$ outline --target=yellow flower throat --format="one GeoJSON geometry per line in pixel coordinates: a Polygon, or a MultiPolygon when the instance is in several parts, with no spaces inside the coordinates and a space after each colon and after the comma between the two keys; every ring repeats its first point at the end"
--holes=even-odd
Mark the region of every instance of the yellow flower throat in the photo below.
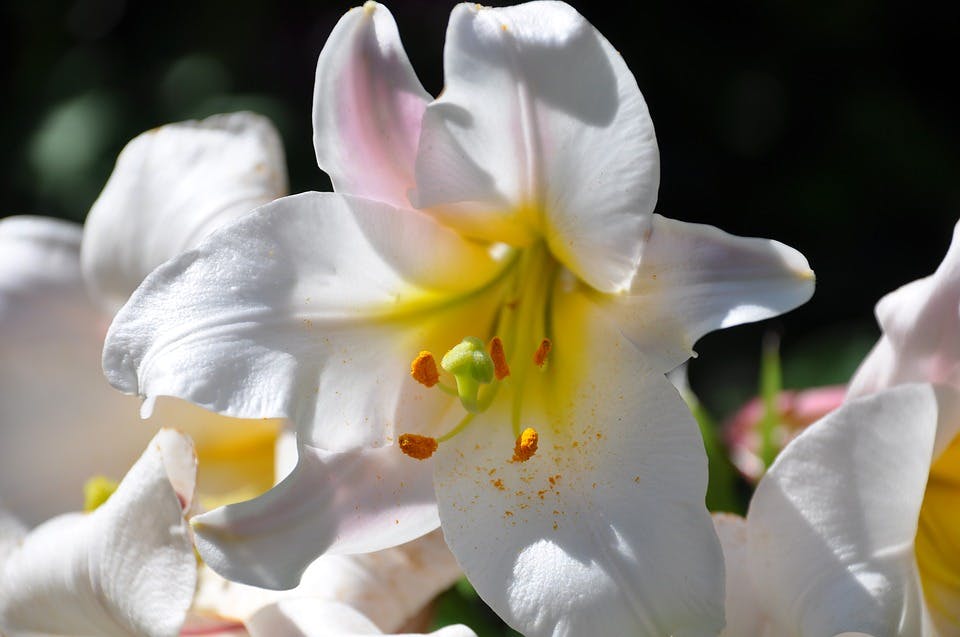
{"type": "Polygon", "coordinates": [[[457,425],[437,438],[413,433],[404,433],[399,438],[399,448],[405,455],[420,460],[431,457],[440,444],[456,436],[470,424],[476,414],[485,412],[495,399],[502,382],[512,382],[514,390],[511,417],[515,443],[512,462],[525,462],[536,454],[539,436],[534,428],[521,426],[523,410],[523,386],[530,370],[546,372],[554,342],[551,317],[554,286],[560,267],[542,242],[522,250],[508,267],[512,270],[507,276],[493,331],[486,342],[475,336],[467,336],[445,353],[439,364],[431,351],[422,351],[413,358],[409,374],[420,384],[456,396],[467,413],[457,425]],[[508,354],[509,343],[529,346],[525,355],[515,347],[512,360],[508,354]],[[443,373],[453,378],[453,383],[445,382],[443,373]]]}

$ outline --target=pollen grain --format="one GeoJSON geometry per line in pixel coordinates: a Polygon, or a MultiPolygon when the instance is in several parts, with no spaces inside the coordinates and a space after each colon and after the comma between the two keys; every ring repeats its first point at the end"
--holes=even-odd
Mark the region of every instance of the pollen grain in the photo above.
{"type": "Polygon", "coordinates": [[[530,459],[537,451],[539,437],[537,432],[532,428],[526,428],[516,440],[514,452],[512,459],[513,462],[524,462],[530,459]]]}
{"type": "Polygon", "coordinates": [[[438,444],[437,440],[431,437],[408,433],[402,434],[399,438],[399,446],[401,451],[406,455],[418,460],[424,460],[432,456],[438,448],[438,444]]]}
{"type": "Polygon", "coordinates": [[[421,351],[411,363],[411,376],[419,383],[429,388],[435,386],[439,381],[439,373],[434,356],[428,351],[421,351]]]}

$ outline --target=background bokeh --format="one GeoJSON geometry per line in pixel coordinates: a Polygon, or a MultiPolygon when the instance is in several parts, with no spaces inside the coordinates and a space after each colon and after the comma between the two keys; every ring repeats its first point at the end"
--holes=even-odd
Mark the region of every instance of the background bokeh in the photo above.
{"type": "MultiPolygon", "coordinates": [[[[803,251],[818,274],[817,293],[809,304],[773,322],[723,331],[702,339],[691,372],[694,388],[719,418],[756,391],[759,353],[765,331],[781,334],[784,385],[795,387],[845,381],[876,336],[871,307],[883,293],[933,270],[945,251],[960,208],[960,126],[948,86],[956,81],[943,68],[955,57],[960,5],[856,0],[681,3],[653,0],[646,2],[572,2],[618,48],[637,77],[655,121],[662,157],[662,180],[658,211],[667,216],[717,225],[736,234],[774,237],[803,251]]],[[[286,145],[292,192],[330,187],[313,158],[310,115],[314,64],[327,35],[351,2],[228,0],[145,2],[117,0],[5,0],[0,6],[0,42],[3,115],[0,119],[0,216],[28,213],[82,220],[106,179],[118,152],[136,134],[159,124],[241,108],[259,111],[275,120],[286,145]]],[[[434,95],[442,88],[441,53],[450,1],[400,0],[389,3],[420,79],[434,95]]]]}

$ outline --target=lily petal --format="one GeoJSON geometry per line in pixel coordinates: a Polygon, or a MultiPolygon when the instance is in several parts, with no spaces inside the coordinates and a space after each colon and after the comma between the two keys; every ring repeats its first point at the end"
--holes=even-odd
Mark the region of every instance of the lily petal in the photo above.
{"type": "Polygon", "coordinates": [[[285,599],[309,598],[318,602],[341,602],[359,610],[384,631],[391,633],[409,624],[438,594],[451,586],[463,574],[447,547],[440,531],[436,530],[411,542],[385,550],[357,555],[324,555],[313,562],[305,571],[300,585],[290,591],[274,591],[226,581],[207,569],[200,571],[200,585],[193,610],[223,617],[238,618],[245,621],[259,609],[285,599]]]}
{"type": "Polygon", "coordinates": [[[723,626],[723,574],[721,549],[703,501],[707,478],[706,459],[698,428],[681,398],[663,375],[650,368],[632,345],[590,304],[572,295],[558,295],[555,316],[557,337],[546,372],[533,371],[524,391],[522,423],[539,431],[538,452],[523,463],[511,461],[514,440],[509,409],[490,409],[438,450],[435,482],[443,530],[448,544],[481,597],[509,624],[527,636],[634,635],[648,636],[717,634],[723,626]],[[539,407],[533,396],[543,397],[539,407]]]}
{"type": "Polygon", "coordinates": [[[805,303],[813,295],[815,279],[806,259],[798,251],[774,240],[736,237],[711,226],[682,222],[653,214],[652,232],[646,246],[641,264],[629,293],[615,297],[603,297],[617,315],[620,326],[653,366],[664,373],[674,368],[692,355],[695,342],[704,335],[715,330],[773,317],[805,303]]]}
{"type": "Polygon", "coordinates": [[[804,635],[831,635],[847,631],[883,635],[913,636],[923,634],[924,608],[914,553],[914,540],[940,421],[945,426],[936,392],[928,385],[906,385],[846,404],[800,434],[781,454],[759,484],[747,515],[750,568],[755,581],[764,583],[757,590],[763,606],[782,633],[804,635]]]}
{"type": "Polygon", "coordinates": [[[0,423],[0,501],[31,527],[55,514],[82,508],[82,484],[93,475],[103,475],[119,481],[156,430],[136,420],[137,401],[111,389],[100,372],[100,352],[109,321],[87,297],[80,270],[81,228],[76,224],[39,217],[9,217],[0,222],[0,423]]]}
{"type": "Polygon", "coordinates": [[[160,431],[108,501],[91,514],[69,514],[54,518],[31,532],[5,563],[0,578],[0,626],[12,632],[76,635],[144,635],[152,637],[171,637],[178,634],[195,590],[196,566],[184,512],[192,495],[195,460],[190,439],[169,429],[160,431]]]}
{"type": "Polygon", "coordinates": [[[770,627],[758,604],[748,566],[749,551],[746,520],[739,516],[725,513],[716,513],[711,516],[724,552],[725,574],[725,590],[726,598],[725,609],[726,625],[720,637],[760,637],[770,627]]]}
{"type": "Polygon", "coordinates": [[[193,519],[198,549],[209,566],[228,579],[268,589],[288,589],[297,586],[307,566],[321,554],[352,553],[376,551],[414,539],[438,527],[439,523],[432,485],[432,462],[413,462],[393,446],[342,453],[333,453],[301,444],[298,465],[283,482],[258,499],[220,508],[193,519]]]}
{"type": "Polygon", "coordinates": [[[897,384],[912,382],[942,383],[960,386],[960,310],[960,223],[955,226],[951,244],[946,255],[934,274],[907,284],[883,297],[876,306],[876,315],[883,332],[880,340],[858,369],[850,383],[848,398],[869,394],[897,384]]]}
{"type": "Polygon", "coordinates": [[[423,112],[431,98],[419,82],[402,46],[395,21],[387,8],[374,2],[369,2],[344,14],[329,37],[318,59],[313,107],[314,143],[319,167],[329,174],[337,192],[359,195],[386,202],[399,207],[410,207],[406,192],[414,186],[414,163],[423,112]]]}
{"type": "Polygon", "coordinates": [[[109,380],[116,388],[152,399],[162,395],[176,396],[234,418],[286,417],[296,425],[303,443],[336,451],[390,443],[395,423],[422,422],[429,413],[449,408],[452,398],[422,387],[409,376],[410,354],[424,348],[443,351],[464,336],[457,329],[467,315],[483,321],[483,305],[449,302],[477,291],[503,267],[480,246],[467,242],[426,215],[369,200],[327,193],[307,193],[275,201],[206,240],[196,249],[172,260],[152,273],[115,318],[104,347],[104,368],[109,380]]]}
{"type": "Polygon", "coordinates": [[[497,9],[471,4],[457,5],[450,16],[444,59],[446,86],[443,94],[426,109],[416,167],[417,188],[415,202],[470,237],[521,244],[544,235],[553,253],[581,278],[600,291],[613,292],[629,288],[658,195],[659,157],[652,122],[634,77],[613,47],[575,9],[561,2],[534,2],[497,9]]]}
{"type": "Polygon", "coordinates": [[[286,169],[281,141],[269,120],[253,113],[236,113],[163,126],[147,132],[132,140],[120,154],[115,168],[103,191],[91,209],[85,222],[82,259],[84,276],[91,292],[111,314],[120,307],[148,273],[168,259],[198,244],[201,239],[216,229],[245,215],[258,206],[284,195],[287,188],[286,169]]]}
{"type": "MultiPolygon", "coordinates": [[[[253,616],[246,624],[252,637],[361,637],[384,634],[377,626],[361,613],[347,605],[332,602],[320,603],[308,598],[285,600],[264,608],[253,616]]],[[[444,628],[428,634],[433,637],[476,637],[476,633],[464,626],[458,625],[444,628]]],[[[423,633],[413,634],[407,633],[397,637],[424,637],[423,633]]]]}

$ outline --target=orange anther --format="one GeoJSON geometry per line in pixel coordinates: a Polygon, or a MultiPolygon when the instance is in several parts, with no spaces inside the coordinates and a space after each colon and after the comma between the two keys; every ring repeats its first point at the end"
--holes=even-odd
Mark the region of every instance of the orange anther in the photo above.
{"type": "Polygon", "coordinates": [[[437,440],[431,437],[414,434],[402,434],[399,438],[399,446],[401,451],[406,455],[419,460],[423,460],[431,457],[438,448],[438,444],[437,440]]]}
{"type": "Polygon", "coordinates": [[[429,388],[435,385],[439,382],[439,374],[436,362],[432,354],[428,351],[421,351],[411,364],[411,375],[416,381],[429,388]]]}
{"type": "Polygon", "coordinates": [[[512,461],[517,462],[524,462],[530,459],[536,453],[538,446],[538,441],[539,437],[537,432],[532,428],[526,428],[516,440],[512,461]]]}
{"type": "Polygon", "coordinates": [[[533,360],[538,367],[543,367],[552,348],[551,340],[544,338],[541,342],[533,356],[533,360]]]}
{"type": "Polygon", "coordinates": [[[506,359],[502,340],[498,337],[494,336],[489,345],[489,352],[494,365],[494,372],[497,380],[502,380],[510,375],[510,370],[506,359]]]}

